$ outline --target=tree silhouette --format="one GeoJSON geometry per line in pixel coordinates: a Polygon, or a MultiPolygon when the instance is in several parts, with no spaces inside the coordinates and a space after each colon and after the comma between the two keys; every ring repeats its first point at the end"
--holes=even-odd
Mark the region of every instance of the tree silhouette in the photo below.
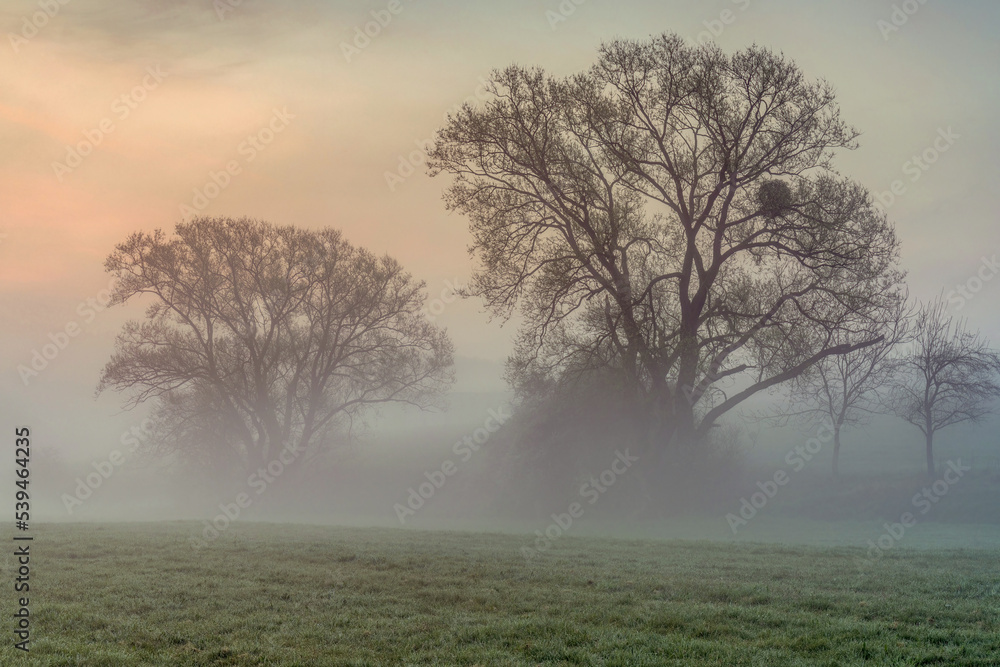
{"type": "Polygon", "coordinates": [[[413,280],[396,261],[353,247],[335,230],[310,231],[248,219],[202,218],[177,225],[173,239],[161,232],[133,234],[108,257],[105,268],[119,278],[113,296],[115,304],[150,297],[144,320],[127,322],[117,339],[115,352],[103,370],[98,391],[109,388],[130,393],[129,406],[157,399],[161,444],[223,467],[260,465],[287,451],[311,455],[326,444],[325,435],[339,423],[349,422],[374,405],[401,401],[427,407],[451,381],[452,346],[445,332],[422,316],[423,284],[413,280]]]}
{"type": "Polygon", "coordinates": [[[832,426],[833,435],[832,472],[835,478],[839,475],[842,430],[846,426],[859,426],[867,424],[873,415],[884,411],[892,390],[892,383],[903,361],[898,354],[900,344],[909,340],[913,313],[907,305],[905,296],[901,296],[894,307],[884,312],[885,320],[874,329],[848,333],[841,341],[868,340],[881,335],[881,340],[873,345],[859,348],[845,354],[829,356],[794,380],[791,386],[792,402],[800,409],[789,414],[810,419],[821,418],[832,426]]]}
{"type": "Polygon", "coordinates": [[[793,62],[757,46],[727,56],[714,46],[690,46],[677,36],[665,35],[645,42],[615,41],[602,46],[598,62],[588,71],[562,79],[516,65],[494,74],[485,106],[464,106],[440,132],[428,165],[432,174],[446,173],[455,178],[444,195],[448,206],[468,217],[479,267],[467,293],[482,298],[495,315],[508,318],[519,308],[524,320],[509,370],[514,382],[591,368],[617,371],[635,418],[647,424],[646,445],[662,454],[678,443],[700,443],[721,416],[755,395],[797,377],[822,359],[877,343],[879,336],[842,343],[844,329],[875,321],[899,299],[898,243],[891,225],[864,188],[837,175],[831,164],[834,151],[854,148],[857,133],[842,121],[831,86],[807,80],[793,62]]]}
{"type": "Polygon", "coordinates": [[[919,429],[925,435],[927,475],[935,475],[933,448],[935,434],[943,428],[968,421],[976,422],[992,412],[1000,395],[1000,356],[978,332],[969,331],[965,322],[948,314],[945,301],[940,297],[921,308],[916,320],[913,349],[905,359],[903,370],[894,386],[893,403],[896,414],[919,429]]]}

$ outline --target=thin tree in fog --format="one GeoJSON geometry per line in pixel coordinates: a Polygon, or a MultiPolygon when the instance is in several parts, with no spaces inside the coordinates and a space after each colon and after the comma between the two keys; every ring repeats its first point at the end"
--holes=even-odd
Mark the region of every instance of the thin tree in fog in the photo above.
{"type": "Polygon", "coordinates": [[[113,296],[115,303],[149,299],[144,320],[127,322],[117,339],[115,352],[103,371],[98,391],[109,388],[130,393],[129,407],[155,398],[161,446],[205,463],[228,469],[265,464],[285,450],[311,455],[326,445],[331,430],[362,414],[366,408],[393,401],[428,406],[451,381],[452,345],[445,332],[428,322],[421,312],[423,289],[395,260],[352,246],[334,229],[306,230],[248,219],[202,218],[176,225],[176,237],[169,238],[162,232],[133,234],[107,258],[106,269],[119,278],[113,296]]]}
{"type": "Polygon", "coordinates": [[[945,301],[940,297],[921,308],[916,318],[913,349],[905,358],[903,369],[893,387],[893,404],[896,414],[919,429],[925,436],[927,474],[932,477],[935,473],[933,446],[935,434],[942,429],[958,423],[978,421],[993,411],[1000,396],[1000,356],[978,332],[967,329],[966,322],[947,313],[945,301]]]}
{"type": "Polygon", "coordinates": [[[620,375],[625,404],[635,406],[634,418],[645,420],[648,445],[661,454],[676,442],[701,442],[722,415],[755,395],[797,377],[822,359],[879,343],[880,335],[843,342],[842,329],[860,321],[875,321],[899,299],[898,243],[892,227],[864,187],[836,174],[831,160],[838,149],[855,149],[858,133],[843,122],[830,84],[808,80],[792,61],[756,45],[728,56],[713,45],[693,46],[666,34],[646,42],[614,41],[602,46],[597,64],[582,74],[562,78],[515,65],[493,75],[486,105],[463,107],[440,132],[428,166],[432,174],[447,173],[455,177],[445,194],[447,206],[468,216],[479,266],[467,293],[483,298],[494,314],[509,318],[519,307],[524,319],[509,370],[515,384],[590,369],[611,369],[620,375]],[[726,382],[740,388],[726,394],[726,382]]]}
{"type": "Polygon", "coordinates": [[[877,327],[844,334],[842,341],[848,343],[852,340],[869,340],[879,335],[881,339],[876,344],[858,348],[845,354],[827,357],[796,379],[790,386],[792,402],[796,409],[788,415],[814,420],[818,418],[832,426],[833,436],[832,473],[836,478],[839,474],[839,462],[841,450],[841,434],[844,426],[855,427],[868,424],[873,415],[886,411],[886,402],[890,395],[892,382],[902,363],[898,347],[909,339],[913,312],[908,308],[905,296],[884,312],[885,319],[877,327]]]}

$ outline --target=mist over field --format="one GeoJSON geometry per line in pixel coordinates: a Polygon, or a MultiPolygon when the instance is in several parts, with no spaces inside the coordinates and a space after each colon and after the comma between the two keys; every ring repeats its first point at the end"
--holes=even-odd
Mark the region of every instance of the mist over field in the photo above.
{"type": "MultiPolygon", "coordinates": [[[[269,487],[240,520],[531,533],[552,523],[551,515],[580,499],[579,488],[590,475],[599,475],[614,460],[614,449],[590,465],[554,490],[545,483],[529,483],[511,462],[513,443],[503,430],[487,439],[478,451],[462,444],[494,410],[509,410],[511,395],[501,390],[454,395],[451,404],[463,412],[424,413],[414,410],[386,410],[380,421],[309,476],[269,487]],[[449,460],[458,470],[413,513],[397,511],[396,506],[411,507],[411,495],[449,460]]],[[[842,484],[831,479],[829,442],[813,456],[806,447],[816,433],[804,428],[773,429],[753,423],[736,436],[734,469],[721,476],[708,473],[703,477],[670,480],[681,489],[659,515],[636,513],[625,476],[619,486],[622,497],[604,496],[572,530],[573,534],[663,538],[738,539],[862,546],[882,531],[881,524],[913,509],[912,498],[931,483],[923,470],[921,436],[888,417],[864,429],[846,432],[842,484]],[[789,474],[789,482],[749,523],[733,532],[725,519],[780,470],[789,474]]],[[[36,473],[47,493],[37,503],[39,517],[53,521],[211,520],[220,515],[219,503],[231,504],[239,491],[254,493],[261,488],[243,478],[222,489],[199,476],[143,457],[124,458],[127,447],[117,443],[108,452],[122,451],[125,462],[78,504],[73,499],[86,495],[87,479],[110,459],[38,458],[36,473]]],[[[996,504],[1000,499],[1000,462],[995,441],[988,436],[999,426],[995,420],[984,425],[955,429],[940,441],[939,458],[972,466],[974,472],[908,536],[908,546],[1000,544],[996,504]]]]}
{"type": "Polygon", "coordinates": [[[77,655],[93,664],[998,664],[1000,584],[991,565],[1000,550],[1000,236],[998,223],[1000,7],[984,0],[797,3],[790,0],[473,2],[390,0],[364,3],[244,0],[114,3],[15,0],[0,7],[0,419],[9,442],[1,487],[13,514],[2,532],[31,562],[5,559],[3,574],[16,586],[0,606],[10,623],[0,657],[50,665],[77,655]],[[219,608],[218,624],[192,629],[206,609],[219,608]],[[147,588],[176,601],[158,608],[147,588]]]}

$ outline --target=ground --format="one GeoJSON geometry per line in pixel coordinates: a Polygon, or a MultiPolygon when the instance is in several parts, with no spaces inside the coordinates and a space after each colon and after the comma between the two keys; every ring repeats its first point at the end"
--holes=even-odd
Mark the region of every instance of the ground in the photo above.
{"type": "MultiPolygon", "coordinates": [[[[862,548],[773,545],[745,542],[615,540],[563,535],[543,554],[529,560],[520,552],[533,538],[521,535],[298,526],[240,523],[205,548],[194,550],[187,539],[197,534],[201,524],[172,522],[139,524],[45,524],[36,527],[31,560],[31,652],[26,655],[12,647],[14,593],[10,588],[0,601],[7,627],[0,657],[2,665],[680,665],[950,665],[1000,665],[1000,548],[911,550],[901,546],[868,563],[862,548]]],[[[14,557],[6,556],[5,579],[14,581],[14,557]]]]}

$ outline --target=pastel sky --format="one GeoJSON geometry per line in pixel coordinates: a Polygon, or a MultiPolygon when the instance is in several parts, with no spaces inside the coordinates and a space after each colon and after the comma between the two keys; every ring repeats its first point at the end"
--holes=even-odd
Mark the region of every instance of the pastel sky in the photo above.
{"type": "MultiPolygon", "coordinates": [[[[836,86],[845,118],[863,132],[861,150],[840,156],[839,169],[879,193],[901,180],[906,190],[888,210],[899,230],[913,295],[925,298],[974,278],[984,257],[1000,252],[997,194],[1000,172],[999,5],[985,1],[850,0],[835,2],[777,0],[647,1],[576,0],[504,1],[400,0],[398,14],[386,14],[390,0],[359,2],[170,1],[50,0],[55,16],[41,14],[45,1],[5,0],[0,4],[0,364],[4,416],[19,422],[54,418],[65,441],[84,423],[102,437],[113,437],[130,421],[117,413],[117,397],[92,398],[94,385],[122,321],[141,310],[99,312],[92,301],[109,282],[101,264],[114,245],[134,230],[171,229],[182,213],[232,160],[240,170],[203,211],[210,215],[250,216],[313,228],[334,225],[359,245],[394,256],[426,283],[433,298],[470,275],[467,226],[440,203],[445,179],[429,179],[421,167],[390,190],[385,175],[433,135],[448,110],[476,93],[481,77],[515,61],[565,75],[589,67],[602,40],[672,31],[693,40],[712,27],[722,48],[732,51],[755,42],[786,52],[811,77],[824,77],[836,86]],[[82,331],[27,387],[16,369],[72,322],[82,331]],[[903,166],[950,130],[954,143],[924,172],[903,166]],[[374,20],[371,12],[392,18],[363,49],[344,55],[358,28],[374,20]],[[100,142],[71,170],[53,167],[89,136],[100,142]],[[283,128],[257,150],[247,140],[270,126],[283,128]],[[898,30],[886,31],[896,5],[912,3],[913,16],[896,13],[898,30]]],[[[502,387],[498,374],[514,329],[488,322],[479,303],[446,303],[439,320],[449,328],[460,356],[485,362],[466,365],[468,387],[502,387]]],[[[1000,276],[962,307],[961,313],[1000,341],[1000,276]]]]}

